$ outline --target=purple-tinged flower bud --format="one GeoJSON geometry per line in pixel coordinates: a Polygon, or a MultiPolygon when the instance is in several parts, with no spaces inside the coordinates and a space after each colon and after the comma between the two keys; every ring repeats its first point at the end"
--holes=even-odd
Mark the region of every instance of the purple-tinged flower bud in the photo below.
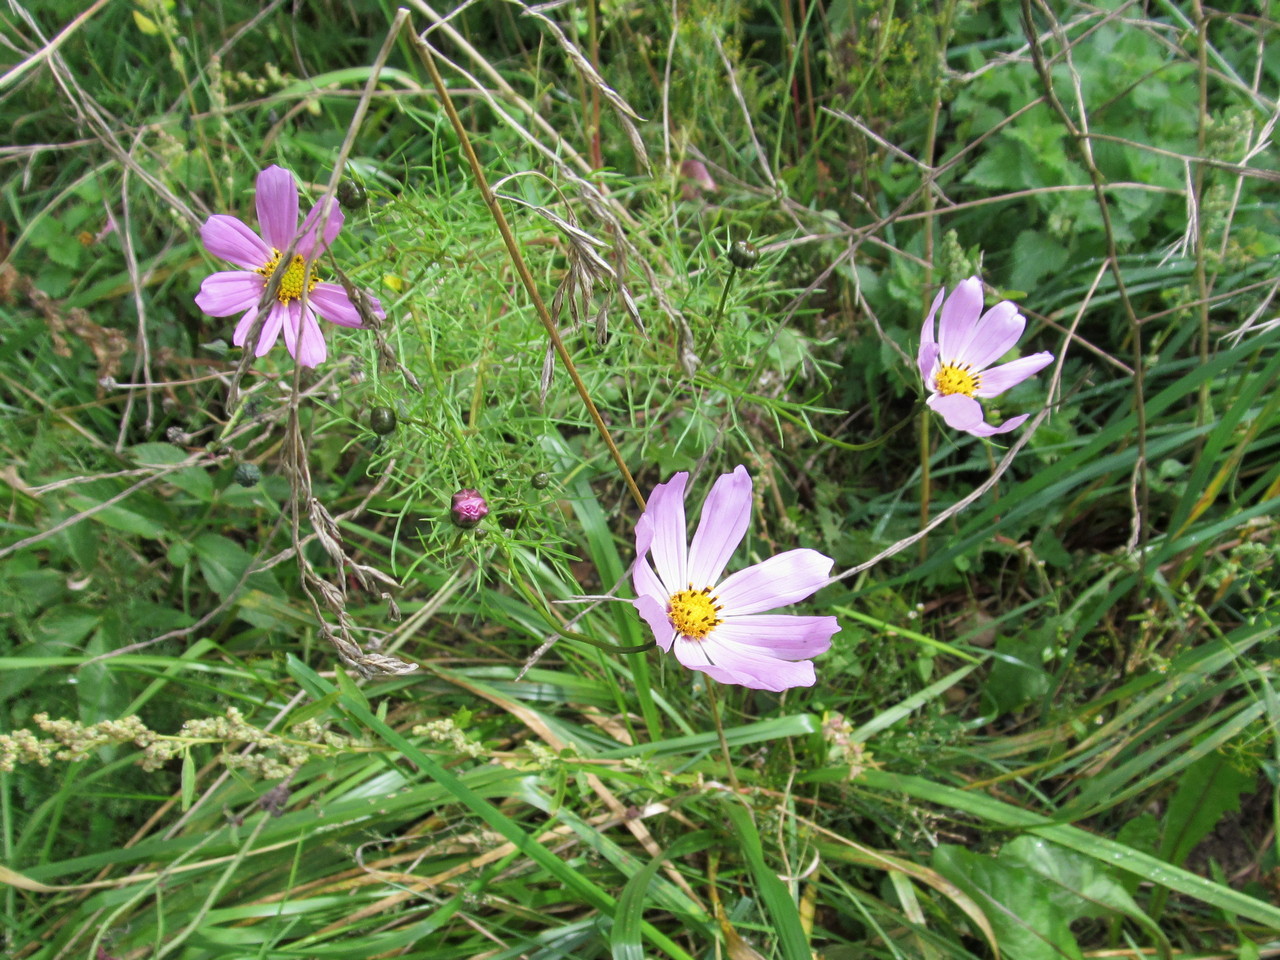
{"type": "Polygon", "coordinates": [[[451,514],[452,522],[457,526],[465,529],[476,526],[489,512],[489,506],[481,494],[476,489],[464,488],[454,494],[452,498],[451,514]]]}

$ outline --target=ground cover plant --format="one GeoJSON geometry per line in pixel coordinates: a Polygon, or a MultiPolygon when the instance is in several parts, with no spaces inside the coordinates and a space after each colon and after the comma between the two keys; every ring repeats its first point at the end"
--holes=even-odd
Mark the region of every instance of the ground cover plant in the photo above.
{"type": "Polygon", "coordinates": [[[52,0],[6,8],[0,98],[10,134],[0,153],[0,492],[0,949],[11,958],[862,958],[1271,956],[1280,948],[1276,713],[1280,390],[1276,130],[1280,77],[1275,4],[772,2],[406,4],[52,0]]]}

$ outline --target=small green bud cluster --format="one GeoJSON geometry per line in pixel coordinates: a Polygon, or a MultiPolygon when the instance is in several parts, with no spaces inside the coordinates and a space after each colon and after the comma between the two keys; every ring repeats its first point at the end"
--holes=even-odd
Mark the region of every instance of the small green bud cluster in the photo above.
{"type": "Polygon", "coordinates": [[[324,730],[314,719],[294,724],[287,737],[264,731],[247,722],[236,707],[229,707],[224,716],[188,720],[176,735],[160,735],[147,728],[137,716],[87,725],[74,720],[52,719],[42,712],[33,718],[44,739],[26,728],[0,735],[0,772],[11,772],[20,764],[50,765],[54,760],[73,762],[87,759],[100,747],[131,743],[143,749],[141,764],[144,770],[154,771],[198,744],[223,744],[219,761],[229,768],[242,770],[269,779],[283,778],[311,759],[328,756],[364,746],[351,738],[324,730]],[[251,743],[257,749],[248,753],[233,751],[251,743]]]}
{"type": "Polygon", "coordinates": [[[38,713],[33,719],[40,730],[48,736],[48,740],[39,738],[29,730],[21,729],[9,734],[0,734],[0,772],[12,772],[18,764],[35,763],[41,766],[49,766],[53,760],[76,761],[87,759],[97,748],[133,742],[144,749],[157,737],[135,716],[89,725],[85,725],[77,721],[62,719],[51,720],[46,713],[38,713]]]}
{"type": "Polygon", "coordinates": [[[411,733],[417,736],[424,736],[438,743],[447,744],[459,755],[477,758],[484,756],[487,752],[482,744],[468,738],[451,718],[443,718],[413,727],[411,733]]]}
{"type": "Polygon", "coordinates": [[[219,760],[228,768],[242,770],[269,780],[287,776],[311,759],[327,756],[361,746],[351,738],[326,731],[314,720],[303,721],[290,728],[288,738],[264,731],[247,722],[236,707],[228,707],[224,716],[196,719],[185,722],[177,735],[170,737],[159,737],[144,750],[143,769],[156,770],[197,743],[222,743],[223,747],[219,760]],[[252,745],[257,749],[247,753],[233,751],[237,746],[252,745]]]}

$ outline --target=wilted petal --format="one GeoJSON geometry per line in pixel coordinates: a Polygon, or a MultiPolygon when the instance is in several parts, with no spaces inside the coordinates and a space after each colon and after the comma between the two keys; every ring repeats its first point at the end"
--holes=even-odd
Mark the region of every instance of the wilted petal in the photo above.
{"type": "Polygon", "coordinates": [[[254,231],[239,219],[233,216],[217,214],[209,217],[201,229],[202,242],[209,253],[243,268],[255,270],[266,265],[273,257],[273,251],[254,231]]]}
{"type": "Polygon", "coordinates": [[[974,325],[982,314],[983,306],[982,286],[978,277],[974,276],[962,281],[947,299],[942,308],[938,340],[941,346],[941,354],[945,361],[949,361],[955,356],[955,346],[967,341],[974,325]]]}
{"type": "Polygon", "coordinates": [[[337,284],[321,282],[307,295],[310,304],[320,316],[329,321],[344,326],[357,328],[362,326],[362,318],[344,288],[337,284]]]}
{"type": "Polygon", "coordinates": [[[976,392],[976,396],[986,398],[995,397],[1038,372],[1053,361],[1053,355],[1048,352],[1041,352],[1023,358],[1017,359],[985,371],[981,374],[981,386],[976,392]]]}
{"type": "Polygon", "coordinates": [[[713,638],[720,644],[739,645],[752,648],[761,655],[777,659],[794,660],[811,658],[827,651],[831,645],[831,637],[841,629],[835,616],[808,616],[764,614],[731,617],[714,629],[713,638]]]}
{"type": "Polygon", "coordinates": [[[974,327],[968,340],[958,345],[944,358],[944,362],[951,362],[960,365],[968,364],[974,371],[981,371],[1013,348],[1021,337],[1025,328],[1025,319],[1018,311],[1016,305],[1009,301],[1002,301],[990,309],[974,327]]]}
{"type": "Polygon", "coordinates": [[[686,524],[683,499],[688,472],[678,472],[668,482],[657,485],[650,495],[646,510],[636,525],[637,556],[642,558],[651,550],[657,574],[669,595],[687,587],[686,571],[687,567],[686,524]]]}
{"type": "Polygon", "coordinates": [[[272,165],[262,171],[256,181],[256,208],[263,237],[270,246],[283,253],[293,242],[297,231],[298,219],[298,187],[293,174],[278,165],[272,165]]]}
{"type": "Polygon", "coordinates": [[[703,505],[698,527],[688,551],[688,579],[695,587],[712,586],[717,582],[748,528],[752,505],[752,479],[744,467],[740,465],[730,474],[724,474],[717,479],[703,505]]]}
{"type": "Polygon", "coordinates": [[[826,584],[834,560],[814,550],[805,548],[787,551],[733,574],[721,583],[714,592],[726,618],[767,611],[806,598],[826,584]]]}
{"type": "Polygon", "coordinates": [[[195,302],[202,311],[214,317],[223,317],[242,312],[257,305],[264,287],[264,278],[259,274],[248,271],[224,271],[209,275],[202,282],[200,291],[195,298],[195,302]]]}

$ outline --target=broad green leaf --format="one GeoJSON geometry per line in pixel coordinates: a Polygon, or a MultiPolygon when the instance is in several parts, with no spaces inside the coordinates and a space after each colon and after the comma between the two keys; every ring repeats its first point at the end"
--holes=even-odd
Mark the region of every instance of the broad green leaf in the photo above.
{"type": "MultiPolygon", "coordinates": [[[[276,596],[280,596],[280,589],[269,572],[261,571],[244,576],[253,560],[252,556],[232,540],[210,531],[199,535],[190,543],[196,554],[201,572],[212,590],[225,600],[236,594],[238,586],[241,595],[251,588],[276,596]]],[[[275,616],[263,610],[259,604],[247,604],[240,609],[240,615],[250,623],[266,629],[277,628],[282,624],[275,616]]]]}
{"type": "Polygon", "coordinates": [[[166,536],[167,531],[164,525],[117,503],[106,506],[101,505],[109,498],[97,499],[84,493],[72,493],[67,496],[66,502],[75,510],[82,511],[95,510],[89,517],[96,522],[119,531],[148,539],[161,539],[166,536]]]}
{"type": "Polygon", "coordinates": [[[962,890],[982,908],[995,931],[1002,954],[1012,960],[1082,960],[1082,953],[1069,927],[1074,916],[1059,903],[1052,887],[1026,870],[1024,866],[1003,857],[986,856],[954,845],[942,845],[934,850],[931,866],[962,890]]]}
{"type": "Polygon", "coordinates": [[[1220,752],[1214,751],[1199,759],[1185,770],[1180,777],[1178,788],[1169,802],[1165,817],[1160,853],[1163,858],[1176,865],[1182,865],[1195,846],[1209,834],[1227,813],[1239,810],[1240,795],[1253,792],[1257,785],[1256,771],[1242,772],[1220,752]]]}
{"type": "Polygon", "coordinates": [[[779,952],[783,960],[811,960],[812,955],[799,915],[796,901],[786,886],[778,877],[776,870],[766,863],[761,839],[751,815],[736,796],[725,796],[722,808],[732,824],[736,838],[754,879],[757,893],[772,920],[779,952]]]}
{"type": "Polygon", "coordinates": [[[1111,868],[1079,853],[1037,837],[1023,835],[1008,844],[1000,851],[1000,859],[1015,866],[1019,865],[1043,878],[1052,898],[1071,919],[1086,917],[1103,917],[1113,913],[1125,916],[1144,928],[1154,939],[1162,957],[1170,956],[1170,945],[1157,924],[1143,912],[1111,868]]]}
{"type": "Polygon", "coordinates": [[[1019,829],[1048,839],[1098,860],[1134,873],[1151,883],[1167,887],[1223,910],[1272,928],[1280,928],[1280,908],[1194,874],[1111,840],[1070,825],[1058,823],[1047,817],[991,798],[977,792],[958,789],[919,777],[868,769],[863,772],[858,781],[860,788],[905,795],[966,812],[992,825],[1010,829],[1019,829]]]}

